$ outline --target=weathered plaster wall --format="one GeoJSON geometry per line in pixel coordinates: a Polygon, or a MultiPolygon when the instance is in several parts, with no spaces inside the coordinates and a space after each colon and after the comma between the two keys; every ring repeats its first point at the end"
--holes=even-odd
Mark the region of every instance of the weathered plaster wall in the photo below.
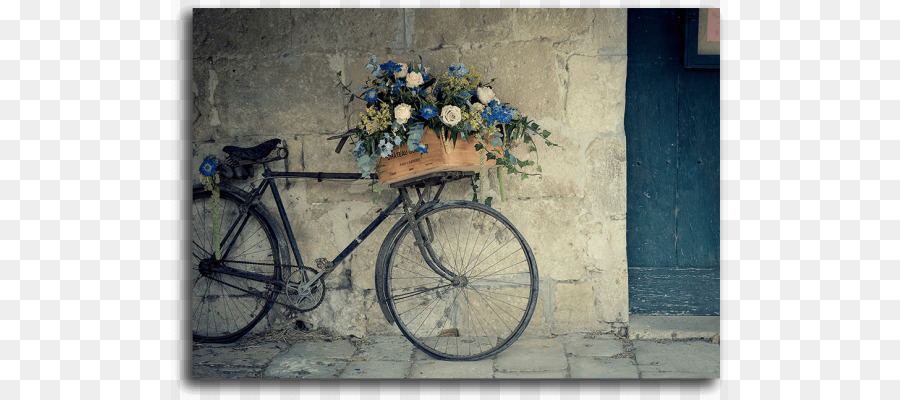
{"type": "MultiPolygon", "coordinates": [[[[356,172],[350,153],[334,154],[335,143],[324,137],[347,129],[347,122],[362,106],[347,107],[336,85],[338,71],[343,71],[343,83],[363,84],[367,73],[364,66],[373,52],[381,61],[412,62],[420,56],[431,69],[442,69],[460,61],[476,68],[485,78],[497,78],[493,85],[496,94],[555,134],[551,138],[563,147],[538,149],[544,176],[523,181],[507,180],[507,201],[494,203],[524,234],[536,254],[541,278],[540,300],[526,335],[621,329],[628,321],[627,271],[625,242],[626,182],[624,115],[626,61],[626,11],[622,9],[485,9],[295,9],[229,10],[196,10],[193,20],[193,145],[195,169],[206,154],[220,154],[224,145],[252,145],[273,137],[285,139],[290,149],[289,170],[356,172]]],[[[299,180],[290,182],[283,193],[306,264],[319,257],[332,258],[366,226],[375,212],[390,200],[387,194],[374,204],[367,183],[319,183],[299,180]]],[[[395,218],[383,225],[329,278],[325,304],[300,319],[347,334],[400,332],[386,323],[375,303],[373,272],[377,248],[395,218]]],[[[470,186],[459,182],[447,195],[453,198],[470,199],[470,186]]],[[[280,315],[276,308],[268,322],[277,324],[292,316],[280,315]]],[[[488,193],[495,193],[496,184],[487,186],[488,193]]]]}

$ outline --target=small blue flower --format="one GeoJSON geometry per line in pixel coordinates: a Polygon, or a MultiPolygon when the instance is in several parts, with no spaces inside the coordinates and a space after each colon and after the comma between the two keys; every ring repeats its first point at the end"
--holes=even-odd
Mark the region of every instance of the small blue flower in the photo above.
{"type": "Polygon", "coordinates": [[[428,152],[427,147],[428,146],[420,143],[418,147],[417,146],[416,151],[418,151],[424,154],[427,154],[428,152]]]}
{"type": "Polygon", "coordinates": [[[370,62],[366,65],[366,69],[373,71],[371,72],[372,76],[377,78],[380,75],[381,71],[378,62],[377,57],[373,54],[372,53],[370,62]]]}
{"type": "Polygon", "coordinates": [[[402,141],[402,138],[399,136],[395,136],[393,141],[395,145],[400,145],[402,141]]]}
{"type": "Polygon", "coordinates": [[[377,98],[377,93],[378,93],[376,89],[371,89],[365,92],[365,100],[370,103],[376,102],[377,98]]]}
{"type": "Polygon", "coordinates": [[[214,156],[208,155],[202,163],[200,167],[200,171],[201,175],[206,176],[213,176],[216,172],[218,161],[214,156]]]}
{"type": "Polygon", "coordinates": [[[469,71],[465,65],[466,64],[464,64],[460,62],[455,66],[453,66],[449,67],[451,77],[452,76],[462,76],[466,75],[470,72],[469,71]]]}
{"type": "Polygon", "coordinates": [[[436,116],[436,108],[432,106],[426,106],[421,109],[420,114],[422,118],[429,119],[435,116],[436,116]]]}
{"type": "Polygon", "coordinates": [[[350,152],[358,159],[364,154],[363,149],[364,151],[363,143],[364,142],[361,141],[357,142],[355,148],[350,152]]]}
{"type": "Polygon", "coordinates": [[[402,70],[402,66],[399,64],[395,63],[392,61],[388,61],[388,62],[380,65],[380,69],[388,73],[389,76],[394,76],[392,75],[396,72],[400,72],[402,70]]]}

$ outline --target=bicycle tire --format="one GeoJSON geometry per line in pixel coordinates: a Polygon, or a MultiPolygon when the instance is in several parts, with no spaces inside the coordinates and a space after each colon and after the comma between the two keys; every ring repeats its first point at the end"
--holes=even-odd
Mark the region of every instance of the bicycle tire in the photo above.
{"type": "MultiPolygon", "coordinates": [[[[270,283],[265,283],[209,271],[204,265],[215,260],[213,222],[212,192],[200,187],[194,187],[192,206],[191,317],[194,342],[228,343],[236,341],[252,329],[271,309],[281,288],[270,283]]],[[[268,212],[259,205],[253,204],[246,208],[248,217],[240,229],[234,233],[237,237],[227,256],[219,262],[226,266],[271,277],[275,281],[280,281],[282,276],[280,251],[278,233],[268,212]],[[245,264],[240,262],[260,263],[256,264],[245,264]]],[[[239,189],[219,184],[220,192],[219,219],[221,236],[225,236],[231,225],[240,215],[240,205],[246,203],[246,195],[239,189]]]]}
{"type": "Polygon", "coordinates": [[[506,349],[524,332],[535,308],[538,294],[538,272],[535,258],[525,239],[509,221],[497,211],[478,203],[463,201],[443,202],[422,212],[416,217],[423,220],[435,254],[442,264],[458,277],[455,285],[442,278],[425,263],[408,223],[398,225],[395,235],[389,234],[385,245],[389,246],[379,269],[383,275],[377,279],[383,286],[384,299],[393,319],[403,334],[418,348],[429,355],[440,360],[469,361],[487,358],[506,349]]]}

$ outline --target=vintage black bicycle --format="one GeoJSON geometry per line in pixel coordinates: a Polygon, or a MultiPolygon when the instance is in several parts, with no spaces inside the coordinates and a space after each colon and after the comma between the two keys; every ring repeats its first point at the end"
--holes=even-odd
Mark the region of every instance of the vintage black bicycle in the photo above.
{"type": "Polygon", "coordinates": [[[276,303],[302,313],[319,307],[326,293],[325,277],[336,269],[377,227],[402,206],[401,216],[386,236],[375,261],[375,286],[379,305],[386,319],[397,327],[417,347],[434,358],[446,360],[479,360],[498,353],[512,344],[523,333],[534,311],[538,294],[538,270],[532,250],[517,229],[500,212],[476,202],[439,200],[446,183],[473,177],[471,172],[439,172],[389,185],[399,193],[350,244],[333,259],[318,258],[313,266],[304,264],[277,185],[277,179],[362,180],[361,173],[341,173],[272,171],[270,165],[289,156],[284,141],[273,139],[249,148],[225,146],[226,160],[218,165],[223,178],[248,180],[252,168],[263,168],[259,178],[248,181],[249,191],[222,183],[218,184],[218,195],[214,205],[213,192],[201,186],[193,187],[192,226],[191,318],[195,342],[234,342],[252,329],[276,303]],[[282,224],[278,224],[260,199],[270,190],[282,224]]]}

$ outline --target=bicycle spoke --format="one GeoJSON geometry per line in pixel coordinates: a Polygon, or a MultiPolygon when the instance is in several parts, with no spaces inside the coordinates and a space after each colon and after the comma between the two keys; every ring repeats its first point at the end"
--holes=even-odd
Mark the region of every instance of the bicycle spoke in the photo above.
{"type": "Polygon", "coordinates": [[[281,280],[276,240],[270,225],[255,206],[248,206],[242,214],[240,204],[245,202],[231,190],[220,191],[218,210],[214,219],[210,191],[195,191],[193,207],[193,267],[196,278],[192,285],[194,340],[225,342],[232,341],[242,336],[254,326],[270,308],[274,301],[273,289],[269,282],[281,280]],[[221,236],[217,242],[213,226],[219,225],[221,236]],[[216,261],[215,249],[217,245],[222,251],[219,255],[222,261],[216,261]],[[203,273],[200,273],[200,261],[208,262],[203,273]],[[245,262],[262,264],[248,267],[245,262]],[[248,276],[235,275],[241,271],[248,276]],[[203,284],[201,278],[207,280],[203,284]]]}
{"type": "Polygon", "coordinates": [[[456,201],[436,205],[418,216],[422,223],[429,223],[432,254],[428,254],[440,268],[444,268],[455,276],[451,282],[432,275],[412,231],[418,227],[407,224],[392,241],[385,267],[387,283],[391,295],[386,300],[399,329],[419,348],[435,358],[454,360],[477,360],[493,355],[507,347],[521,334],[532,314],[536,301],[536,271],[533,256],[519,233],[496,211],[475,203],[456,201]]]}

